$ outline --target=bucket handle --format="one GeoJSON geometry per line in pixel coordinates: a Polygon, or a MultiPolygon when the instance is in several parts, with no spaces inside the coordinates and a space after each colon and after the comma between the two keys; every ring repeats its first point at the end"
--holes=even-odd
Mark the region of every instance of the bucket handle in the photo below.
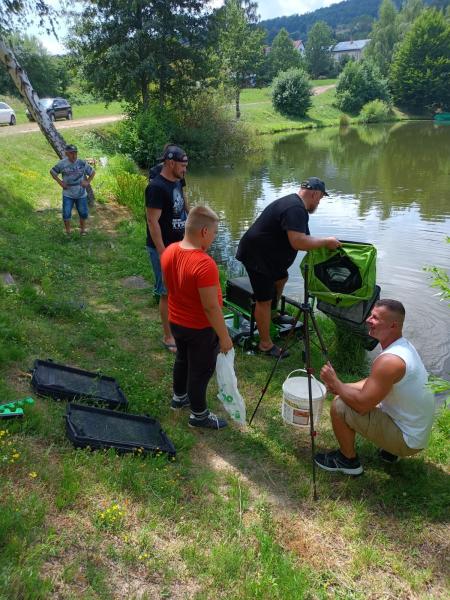
{"type": "MultiPolygon", "coordinates": [[[[295,369],[289,373],[286,379],[287,379],[293,374],[297,372],[302,372],[307,374],[307,373],[306,369],[295,369]]],[[[314,382],[318,384],[319,391],[321,392],[321,389],[318,381],[313,374],[311,374],[311,378],[315,381],[314,382]]]]}

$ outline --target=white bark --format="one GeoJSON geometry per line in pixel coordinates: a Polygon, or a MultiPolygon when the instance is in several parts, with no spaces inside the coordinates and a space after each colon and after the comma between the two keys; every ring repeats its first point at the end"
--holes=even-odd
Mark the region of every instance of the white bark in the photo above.
{"type": "Polygon", "coordinates": [[[12,51],[8,48],[4,42],[0,38],[0,63],[3,63],[19,91],[28,109],[40,128],[43,134],[60,159],[64,156],[64,148],[66,143],[50,119],[46,111],[41,108],[38,95],[33,88],[26,73],[19,64],[12,51]]]}

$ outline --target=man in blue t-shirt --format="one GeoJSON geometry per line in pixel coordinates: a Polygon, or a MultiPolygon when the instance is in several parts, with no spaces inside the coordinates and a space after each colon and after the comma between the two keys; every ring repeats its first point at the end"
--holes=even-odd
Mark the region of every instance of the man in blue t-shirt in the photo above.
{"type": "MultiPolygon", "coordinates": [[[[298,250],[307,251],[311,249],[324,247],[334,249],[341,245],[335,237],[319,238],[310,236],[308,224],[310,214],[316,210],[323,196],[327,195],[324,182],[316,177],[310,177],[302,183],[299,191],[280,198],[267,206],[240,240],[236,256],[245,266],[252,286],[255,299],[255,316],[259,337],[259,352],[277,358],[283,351],[273,343],[270,334],[271,306],[274,298],[280,299],[285,284],[288,278],[288,269],[294,261],[298,250]]],[[[285,352],[280,358],[285,358],[289,354],[285,352]]]]}
{"type": "Polygon", "coordinates": [[[80,231],[81,235],[86,235],[86,221],[88,217],[88,202],[87,189],[95,175],[95,170],[85,161],[77,158],[77,146],[70,144],[65,146],[65,150],[66,158],[62,159],[50,170],[50,174],[63,190],[62,212],[66,235],[70,235],[71,231],[71,216],[73,207],[75,204],[80,220],[80,231]],[[62,175],[62,179],[58,176],[62,175]]]}
{"type": "Polygon", "coordinates": [[[183,193],[184,179],[188,163],[188,158],[184,150],[176,145],[169,144],[164,147],[163,156],[158,160],[162,163],[162,168],[154,171],[154,176],[145,191],[145,197],[147,228],[147,249],[154,273],[155,279],[155,293],[159,298],[159,307],[163,330],[163,345],[171,352],[176,353],[176,344],[169,326],[168,313],[168,299],[167,292],[162,279],[160,256],[169,244],[183,240],[186,219],[189,210],[183,193]]]}

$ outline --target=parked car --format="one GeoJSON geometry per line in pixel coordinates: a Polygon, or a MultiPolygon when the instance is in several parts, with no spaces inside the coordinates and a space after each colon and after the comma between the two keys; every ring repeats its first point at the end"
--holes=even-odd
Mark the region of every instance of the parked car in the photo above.
{"type": "Polygon", "coordinates": [[[0,124],[4,124],[15,125],[16,123],[16,117],[15,112],[9,105],[4,102],[0,102],[0,124]]]}
{"type": "MultiPolygon", "coordinates": [[[[64,118],[69,120],[72,119],[72,108],[70,104],[67,100],[63,98],[58,97],[56,98],[41,98],[40,103],[46,111],[50,119],[53,121],[57,119],[64,118]]],[[[29,120],[32,121],[34,120],[28,109],[26,111],[26,115],[29,120]]]]}

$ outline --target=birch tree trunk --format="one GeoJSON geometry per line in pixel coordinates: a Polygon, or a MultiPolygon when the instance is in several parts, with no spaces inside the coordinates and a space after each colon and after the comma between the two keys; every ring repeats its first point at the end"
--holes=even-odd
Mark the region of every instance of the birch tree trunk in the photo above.
{"type": "Polygon", "coordinates": [[[26,73],[19,64],[12,51],[6,45],[0,38],[0,62],[4,64],[20,93],[28,109],[47,140],[60,159],[64,157],[64,149],[66,142],[57,130],[45,110],[41,108],[39,101],[39,97],[33,88],[26,73]]]}

